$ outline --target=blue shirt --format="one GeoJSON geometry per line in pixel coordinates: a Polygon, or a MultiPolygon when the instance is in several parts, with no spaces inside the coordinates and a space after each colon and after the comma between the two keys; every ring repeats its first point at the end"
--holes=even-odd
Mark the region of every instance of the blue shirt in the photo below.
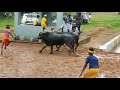
{"type": "Polygon", "coordinates": [[[67,17],[67,23],[71,23],[72,21],[71,17],[67,17]]]}
{"type": "Polygon", "coordinates": [[[99,68],[98,61],[98,59],[93,55],[91,55],[87,57],[86,60],[87,65],[89,62],[89,68],[99,68]]]}

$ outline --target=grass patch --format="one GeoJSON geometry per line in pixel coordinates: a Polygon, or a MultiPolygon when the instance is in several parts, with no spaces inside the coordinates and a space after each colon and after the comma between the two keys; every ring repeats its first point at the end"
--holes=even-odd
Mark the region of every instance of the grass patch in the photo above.
{"type": "Polygon", "coordinates": [[[119,30],[120,32],[120,16],[115,14],[109,14],[111,15],[106,15],[101,17],[91,18],[91,21],[90,19],[89,24],[83,24],[82,26],[82,30],[90,29],[94,27],[109,27],[113,29],[114,30],[119,30]]]}
{"type": "Polygon", "coordinates": [[[11,29],[14,30],[14,18],[13,17],[11,18],[0,18],[0,32],[3,32],[6,26],[7,25],[11,25],[11,29]]]}

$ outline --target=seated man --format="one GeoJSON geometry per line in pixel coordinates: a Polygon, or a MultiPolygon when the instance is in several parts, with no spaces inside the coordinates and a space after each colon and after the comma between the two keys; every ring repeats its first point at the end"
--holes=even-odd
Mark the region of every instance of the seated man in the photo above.
{"type": "Polygon", "coordinates": [[[89,16],[87,16],[87,13],[84,13],[83,16],[83,23],[89,23],[89,16]]]}
{"type": "Polygon", "coordinates": [[[39,15],[36,15],[38,16],[34,19],[33,24],[35,26],[40,26],[39,21],[39,15]]]}

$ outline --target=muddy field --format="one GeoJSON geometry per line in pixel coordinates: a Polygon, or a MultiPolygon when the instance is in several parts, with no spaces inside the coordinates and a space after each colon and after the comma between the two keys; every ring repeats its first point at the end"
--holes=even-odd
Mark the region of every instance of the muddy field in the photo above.
{"type": "Polygon", "coordinates": [[[59,52],[56,52],[55,50],[54,54],[48,54],[50,53],[50,49],[49,47],[44,50],[43,53],[39,53],[40,48],[41,50],[42,44],[39,45],[39,44],[17,43],[11,43],[11,45],[4,51],[4,55],[2,56],[0,56],[0,68],[1,72],[0,76],[3,77],[24,77],[22,78],[29,77],[27,78],[32,77],[50,78],[54,78],[59,77],[57,78],[65,77],[67,78],[78,77],[81,65],[80,64],[85,60],[81,60],[81,57],[77,58],[79,57],[70,56],[69,57],[68,52],[66,48],[62,47],[59,52]]]}
{"type": "MultiPolygon", "coordinates": [[[[102,44],[108,41],[119,33],[120,32],[109,30],[109,28],[98,28],[96,32],[96,29],[94,33],[93,29],[90,33],[82,32],[85,34],[89,34],[87,35],[91,36],[91,42],[82,45],[78,47],[78,49],[76,53],[79,54],[79,57],[75,57],[74,55],[68,55],[68,51],[63,45],[60,50],[59,52],[55,51],[56,49],[56,47],[54,47],[54,54],[49,54],[50,52],[50,47],[48,47],[41,53],[39,53],[39,51],[42,47],[45,44],[38,44],[22,43],[18,43],[12,42],[4,52],[4,54],[2,55],[0,55],[0,77],[3,78],[78,78],[79,74],[81,71],[85,61],[86,57],[88,56],[87,51],[89,47],[97,47],[102,44]],[[106,31],[106,35],[105,33],[106,31]]],[[[120,77],[120,69],[119,71],[120,65],[120,59],[119,54],[113,53],[114,52],[108,53],[102,51],[96,50],[95,56],[96,55],[97,55],[99,59],[100,68],[100,72],[98,77],[101,77],[101,75],[104,75],[104,77],[109,78],[116,78],[120,77]]],[[[1,46],[1,42],[0,44],[1,46]]]]}

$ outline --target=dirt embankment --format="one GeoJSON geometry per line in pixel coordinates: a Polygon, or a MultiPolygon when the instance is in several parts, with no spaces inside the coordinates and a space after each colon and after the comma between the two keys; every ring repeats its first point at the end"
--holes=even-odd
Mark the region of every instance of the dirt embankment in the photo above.
{"type": "Polygon", "coordinates": [[[106,27],[97,27],[97,28],[87,31],[84,32],[84,34],[86,34],[91,37],[91,41],[89,43],[85,44],[82,45],[85,47],[93,47],[97,48],[101,45],[106,43],[116,36],[120,34],[120,32],[115,30],[110,29],[112,28],[106,27]]]}

